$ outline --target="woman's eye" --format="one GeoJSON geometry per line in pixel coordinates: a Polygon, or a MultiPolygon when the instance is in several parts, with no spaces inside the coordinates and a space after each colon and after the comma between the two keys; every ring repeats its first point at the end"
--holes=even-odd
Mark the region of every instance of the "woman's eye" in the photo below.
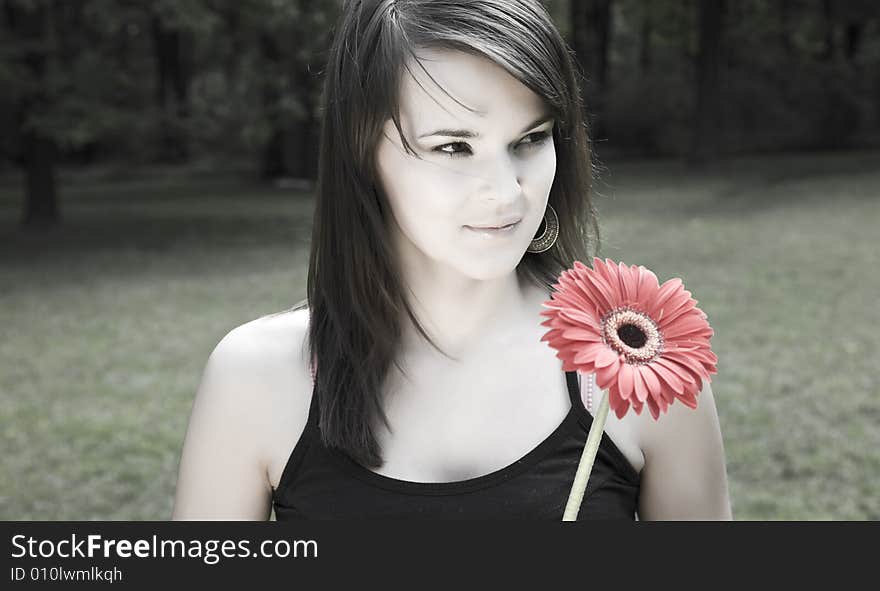
{"type": "Polygon", "coordinates": [[[545,131],[540,132],[536,132],[528,135],[527,138],[534,138],[528,142],[524,142],[527,146],[532,148],[542,144],[550,137],[549,133],[545,131]]]}
{"type": "MultiPolygon", "coordinates": [[[[454,142],[434,148],[434,151],[444,154],[451,157],[460,157],[465,155],[471,151],[467,143],[461,142],[454,142]],[[455,147],[464,147],[467,151],[451,151],[447,149],[455,147]]],[[[546,131],[530,133],[518,146],[522,146],[526,149],[530,149],[535,148],[543,144],[550,138],[550,134],[546,131]]]]}
{"type": "Polygon", "coordinates": [[[452,151],[447,151],[446,148],[457,146],[463,146],[467,147],[467,144],[463,142],[455,142],[436,147],[433,150],[452,157],[458,157],[464,155],[464,152],[452,151]]]}

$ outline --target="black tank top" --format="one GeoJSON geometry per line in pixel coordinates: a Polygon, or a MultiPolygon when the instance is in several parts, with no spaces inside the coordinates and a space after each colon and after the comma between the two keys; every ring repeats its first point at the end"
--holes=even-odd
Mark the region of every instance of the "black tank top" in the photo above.
{"type": "MultiPolygon", "coordinates": [[[[581,399],[578,372],[565,372],[571,407],[561,424],[542,442],[516,462],[486,475],[455,482],[413,482],[395,479],[371,471],[340,451],[323,445],[318,428],[318,405],[313,395],[306,425],[285,466],[277,488],[272,492],[276,520],[307,519],[426,519],[443,520],[466,519],[496,519],[561,520],[592,420],[581,399]]],[[[640,475],[604,431],[578,515],[578,521],[596,519],[636,519],[640,475]]]]}

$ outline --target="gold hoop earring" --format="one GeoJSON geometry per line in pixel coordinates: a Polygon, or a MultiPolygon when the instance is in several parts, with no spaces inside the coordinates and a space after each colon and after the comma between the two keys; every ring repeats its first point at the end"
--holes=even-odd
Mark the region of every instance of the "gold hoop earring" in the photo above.
{"type": "Polygon", "coordinates": [[[527,252],[534,253],[540,253],[550,249],[556,242],[559,232],[559,226],[557,214],[548,202],[544,217],[544,230],[542,234],[532,240],[530,245],[527,249],[527,252]]]}

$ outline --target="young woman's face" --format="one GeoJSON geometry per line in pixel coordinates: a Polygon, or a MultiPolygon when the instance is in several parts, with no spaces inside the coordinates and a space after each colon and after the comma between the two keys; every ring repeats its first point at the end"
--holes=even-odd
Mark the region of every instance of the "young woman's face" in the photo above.
{"type": "Polygon", "coordinates": [[[490,60],[455,50],[423,50],[420,54],[424,68],[458,101],[478,111],[472,113],[457,103],[434,84],[417,63],[409,65],[422,87],[405,72],[401,90],[401,127],[410,144],[422,159],[407,155],[391,119],[387,120],[377,154],[378,172],[393,214],[396,247],[407,262],[428,273],[451,270],[473,279],[493,279],[514,271],[539,227],[545,211],[556,168],[556,155],[552,135],[553,121],[540,97],[490,60]],[[473,227],[502,225],[519,220],[510,230],[478,230],[473,227]]]}

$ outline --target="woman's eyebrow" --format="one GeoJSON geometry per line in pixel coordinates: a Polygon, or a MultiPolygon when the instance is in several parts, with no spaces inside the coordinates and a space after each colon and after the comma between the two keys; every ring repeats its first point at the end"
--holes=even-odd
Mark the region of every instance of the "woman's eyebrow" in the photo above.
{"type": "MultiPolygon", "coordinates": [[[[464,129],[440,129],[417,136],[420,139],[432,136],[437,136],[463,138],[477,138],[481,137],[479,133],[464,129]]],[[[520,133],[523,133],[541,124],[554,119],[553,115],[549,113],[544,113],[535,120],[526,126],[520,133]]]]}

